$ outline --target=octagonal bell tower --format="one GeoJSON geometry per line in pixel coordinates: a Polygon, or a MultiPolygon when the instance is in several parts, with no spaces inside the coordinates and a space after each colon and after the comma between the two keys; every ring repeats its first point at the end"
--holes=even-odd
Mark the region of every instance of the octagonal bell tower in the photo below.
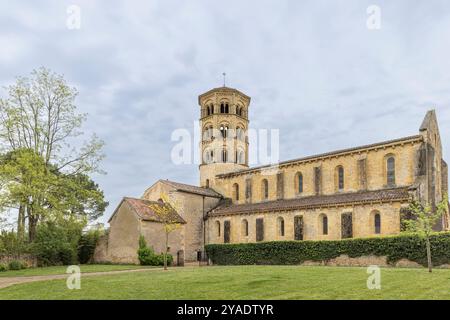
{"type": "Polygon", "coordinates": [[[202,134],[200,145],[200,155],[201,163],[199,167],[200,171],[200,186],[214,188],[216,175],[244,169],[248,168],[248,139],[247,134],[249,121],[248,118],[248,110],[251,98],[234,88],[222,87],[213,89],[199,96],[198,101],[201,110],[200,121],[200,130],[202,134]]]}

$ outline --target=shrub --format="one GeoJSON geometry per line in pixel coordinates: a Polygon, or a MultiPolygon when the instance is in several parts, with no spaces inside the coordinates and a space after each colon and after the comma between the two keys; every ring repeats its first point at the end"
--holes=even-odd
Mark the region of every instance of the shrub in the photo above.
{"type": "Polygon", "coordinates": [[[9,262],[8,267],[9,270],[17,270],[26,269],[27,267],[25,263],[19,260],[13,260],[9,262]]]}
{"type": "Polygon", "coordinates": [[[29,245],[24,241],[18,238],[17,233],[13,231],[6,231],[4,230],[0,232],[0,253],[8,255],[18,256],[29,251],[29,245]]]}
{"type": "Polygon", "coordinates": [[[101,230],[95,229],[97,230],[91,230],[82,235],[78,243],[78,259],[79,263],[83,264],[91,262],[98,240],[102,234],[101,230]]]}
{"type": "MultiPolygon", "coordinates": [[[[214,264],[225,265],[250,265],[254,264],[285,265],[299,264],[307,260],[320,261],[326,261],[344,254],[354,258],[367,255],[387,256],[388,263],[392,264],[403,258],[413,261],[425,266],[427,265],[427,260],[425,240],[417,235],[409,234],[403,234],[395,236],[350,239],[327,241],[281,241],[238,244],[214,244],[206,245],[207,254],[214,264]]],[[[434,233],[430,239],[433,264],[437,266],[450,262],[450,232],[434,233]]]]}
{"type": "MultiPolygon", "coordinates": [[[[159,254],[159,255],[154,252],[153,248],[147,246],[145,239],[142,235],[141,235],[139,239],[139,248],[137,254],[141,265],[162,266],[164,265],[164,255],[163,253],[159,254]]],[[[171,265],[173,261],[173,257],[169,254],[167,256],[167,265],[171,265]]]]}
{"type": "Polygon", "coordinates": [[[8,270],[7,266],[4,264],[0,264],[0,272],[4,272],[8,270]]]}
{"type": "Polygon", "coordinates": [[[77,264],[78,256],[77,248],[79,240],[81,236],[81,228],[64,226],[59,225],[53,222],[47,222],[39,224],[36,236],[32,249],[38,260],[38,264],[41,266],[60,265],[66,265],[77,264]]]}

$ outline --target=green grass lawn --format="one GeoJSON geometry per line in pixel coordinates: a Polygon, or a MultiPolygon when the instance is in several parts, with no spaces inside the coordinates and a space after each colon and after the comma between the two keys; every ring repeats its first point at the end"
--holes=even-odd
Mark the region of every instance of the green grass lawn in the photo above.
{"type": "MultiPolygon", "coordinates": [[[[61,274],[65,274],[68,266],[54,266],[52,267],[36,268],[32,268],[20,270],[13,270],[4,272],[0,272],[0,278],[6,277],[27,276],[48,275],[61,274]]],[[[81,272],[93,272],[114,271],[145,268],[144,266],[136,265],[107,265],[94,264],[90,265],[80,265],[81,272]]]]}
{"type": "Polygon", "coordinates": [[[381,268],[381,290],[368,290],[366,284],[368,276],[365,268],[327,267],[287,266],[228,266],[226,267],[199,267],[171,268],[167,271],[159,270],[151,270],[144,272],[89,277],[81,278],[81,290],[67,290],[65,280],[56,280],[15,285],[0,290],[0,299],[450,299],[450,270],[436,269],[430,275],[425,268],[421,269],[381,268]]]}

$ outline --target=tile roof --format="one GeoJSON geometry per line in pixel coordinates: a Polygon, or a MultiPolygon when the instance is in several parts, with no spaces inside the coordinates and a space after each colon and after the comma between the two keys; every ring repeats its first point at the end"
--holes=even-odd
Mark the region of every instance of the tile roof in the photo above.
{"type": "MultiPolygon", "coordinates": [[[[153,205],[163,206],[160,202],[156,201],[152,201],[141,199],[126,197],[124,197],[122,201],[119,205],[118,208],[125,202],[129,205],[142,220],[147,221],[160,222],[164,222],[168,220],[178,223],[185,224],[186,222],[176,211],[174,208],[167,219],[163,219],[152,210],[150,206],[153,205]]],[[[111,216],[110,220],[113,218],[111,216]]]]}
{"type": "Polygon", "coordinates": [[[172,181],[166,180],[162,180],[162,179],[158,181],[160,181],[173,187],[179,191],[180,191],[201,195],[211,197],[222,198],[222,195],[221,195],[210,188],[206,188],[190,185],[172,181]]]}
{"type": "Polygon", "coordinates": [[[380,147],[385,145],[413,141],[420,141],[423,137],[420,135],[412,135],[414,136],[409,136],[391,140],[365,145],[344,149],[329,152],[320,154],[317,154],[300,158],[279,162],[278,164],[268,165],[264,165],[260,166],[227,173],[217,175],[218,178],[224,178],[247,173],[264,169],[268,169],[272,167],[282,166],[292,164],[299,162],[310,160],[314,160],[316,158],[335,156],[342,154],[370,148],[380,147]]]}
{"type": "Polygon", "coordinates": [[[306,209],[333,206],[345,205],[357,202],[362,203],[400,201],[405,201],[409,200],[409,187],[403,187],[399,188],[385,189],[371,191],[366,191],[328,195],[310,196],[298,198],[247,204],[222,204],[209,212],[207,216],[214,216],[234,214],[292,210],[299,209],[306,209]]]}

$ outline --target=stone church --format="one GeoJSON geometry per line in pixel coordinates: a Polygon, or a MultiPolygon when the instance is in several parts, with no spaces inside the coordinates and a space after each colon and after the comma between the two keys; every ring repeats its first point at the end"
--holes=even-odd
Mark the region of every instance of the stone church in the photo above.
{"type": "MultiPolygon", "coordinates": [[[[274,165],[248,167],[249,141],[248,137],[250,97],[235,89],[220,86],[199,96],[201,136],[200,148],[201,158],[199,187],[166,180],[159,180],[142,193],[140,198],[124,197],[109,220],[109,233],[100,241],[95,254],[95,260],[123,263],[137,263],[138,238],[142,234],[157,253],[164,251],[165,237],[162,223],[148,205],[158,203],[163,192],[180,204],[176,214],[181,227],[169,235],[169,250],[178,265],[204,260],[204,245],[212,243],[236,243],[291,240],[331,240],[358,237],[370,237],[400,233],[402,213],[412,198],[435,206],[448,191],[447,163],[442,159],[442,147],[435,110],[431,110],[426,115],[416,135],[284,161],[274,165]]],[[[448,212],[435,227],[436,230],[449,230],[448,212]]]]}

